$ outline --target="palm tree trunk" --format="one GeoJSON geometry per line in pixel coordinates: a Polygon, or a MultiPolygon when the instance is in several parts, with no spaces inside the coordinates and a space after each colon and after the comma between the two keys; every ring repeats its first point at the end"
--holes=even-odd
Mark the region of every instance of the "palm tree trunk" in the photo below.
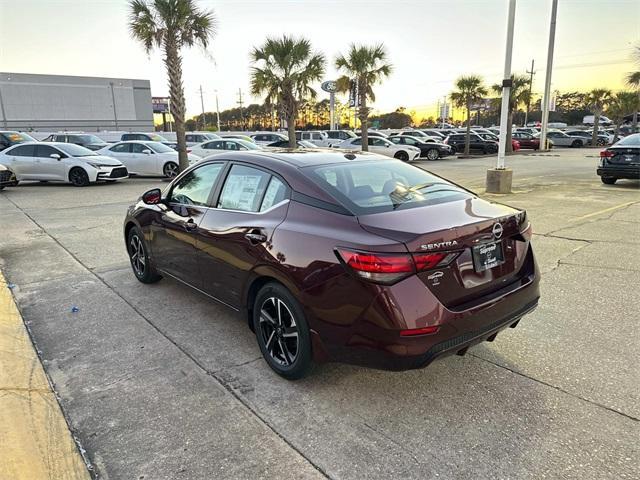
{"type": "Polygon", "coordinates": [[[185,129],[185,102],[183,85],[182,80],[182,61],[177,48],[173,43],[170,42],[165,44],[165,53],[164,62],[166,67],[169,80],[169,91],[171,107],[171,112],[174,119],[180,171],[185,170],[189,165],[186,146],[185,129]]]}
{"type": "Polygon", "coordinates": [[[360,105],[358,112],[358,116],[360,120],[361,124],[361,136],[362,140],[361,151],[368,151],[368,109],[366,105],[366,89],[361,85],[359,89],[360,105]]]}
{"type": "Polygon", "coordinates": [[[616,123],[616,124],[613,141],[612,140],[612,144],[616,143],[618,139],[619,131],[621,125],[622,119],[619,119],[616,123]]]}
{"type": "Polygon", "coordinates": [[[592,135],[592,140],[591,145],[593,146],[597,146],[598,134],[598,130],[600,117],[600,113],[599,109],[594,109],[594,123],[592,135]]]}
{"type": "Polygon", "coordinates": [[[469,155],[470,151],[470,132],[471,112],[471,108],[470,103],[467,103],[467,121],[466,130],[465,145],[464,154],[465,156],[469,155]]]}

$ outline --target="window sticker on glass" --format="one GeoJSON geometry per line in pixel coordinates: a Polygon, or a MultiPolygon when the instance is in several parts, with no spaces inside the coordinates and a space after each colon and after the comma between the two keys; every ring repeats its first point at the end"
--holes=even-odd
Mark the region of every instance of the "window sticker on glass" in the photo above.
{"type": "Polygon", "coordinates": [[[229,209],[247,211],[257,211],[259,202],[263,193],[270,175],[259,170],[243,166],[237,165],[233,166],[224,186],[219,203],[219,207],[229,209]]]}

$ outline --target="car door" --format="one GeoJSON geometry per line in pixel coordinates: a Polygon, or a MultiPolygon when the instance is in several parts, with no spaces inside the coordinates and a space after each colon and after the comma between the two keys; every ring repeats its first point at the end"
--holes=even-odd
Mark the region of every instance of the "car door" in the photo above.
{"type": "Polygon", "coordinates": [[[196,248],[196,240],[199,227],[206,212],[209,207],[212,192],[225,165],[224,161],[202,165],[192,170],[175,181],[172,186],[164,202],[158,206],[159,211],[155,215],[151,223],[151,233],[150,246],[154,261],[158,269],[195,287],[201,289],[202,284],[196,248]]]}
{"type": "Polygon", "coordinates": [[[13,148],[5,153],[7,157],[7,162],[4,164],[11,169],[16,176],[17,180],[28,180],[34,178],[35,165],[35,144],[29,145],[20,145],[13,148]]]}
{"type": "Polygon", "coordinates": [[[107,149],[104,153],[104,155],[115,158],[128,168],[126,169],[131,173],[139,173],[133,170],[130,159],[131,143],[117,143],[107,149]]]}
{"type": "Polygon", "coordinates": [[[67,176],[66,174],[68,165],[66,159],[69,157],[65,153],[54,147],[49,145],[37,144],[35,151],[35,163],[38,179],[56,181],[67,181],[67,176]],[[54,158],[50,155],[57,155],[61,158],[54,158]]]}
{"type": "Polygon", "coordinates": [[[208,209],[198,229],[196,246],[203,279],[202,290],[223,302],[236,308],[240,307],[245,285],[254,266],[261,261],[270,262],[276,261],[280,252],[271,251],[271,241],[276,227],[285,219],[288,206],[289,189],[284,181],[272,172],[259,168],[239,163],[232,163],[229,168],[224,183],[221,187],[215,208],[208,209]]]}
{"type": "Polygon", "coordinates": [[[158,172],[156,153],[147,145],[141,142],[135,142],[130,144],[129,162],[133,172],[141,174],[157,174],[158,172]]]}

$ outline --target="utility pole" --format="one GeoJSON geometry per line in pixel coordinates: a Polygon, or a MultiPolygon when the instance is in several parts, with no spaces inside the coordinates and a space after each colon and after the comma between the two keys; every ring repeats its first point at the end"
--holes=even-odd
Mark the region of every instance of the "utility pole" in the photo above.
{"type": "Polygon", "coordinates": [[[512,181],[512,171],[505,168],[505,161],[508,121],[508,116],[510,93],[513,82],[511,78],[511,68],[515,18],[516,0],[509,0],[507,34],[504,73],[502,85],[502,98],[501,109],[500,132],[498,150],[498,157],[496,163],[496,168],[487,170],[486,185],[486,191],[489,193],[510,193],[512,181]]]}
{"type": "Polygon", "coordinates": [[[547,150],[547,142],[546,142],[548,123],[549,108],[551,81],[553,62],[555,35],[557,10],[557,0],[552,0],[552,7],[550,25],[548,49],[544,93],[542,101],[542,122],[540,140],[540,150],[547,150]]]}
{"type": "Polygon", "coordinates": [[[243,109],[242,111],[243,106],[242,93],[241,88],[239,88],[238,95],[239,100],[236,102],[239,106],[240,112],[241,124],[243,131],[245,128],[245,126],[243,114],[243,109]]]}
{"type": "Polygon", "coordinates": [[[528,118],[530,110],[531,97],[532,93],[532,88],[533,78],[535,74],[534,67],[534,59],[532,59],[531,67],[531,71],[528,70],[525,72],[530,74],[529,89],[525,115],[524,125],[522,126],[526,127],[527,126],[528,118]]]}
{"type": "Polygon", "coordinates": [[[220,125],[220,116],[218,98],[218,92],[219,91],[215,90],[216,109],[217,123],[217,130],[219,133],[221,128],[220,125]]]}
{"type": "Polygon", "coordinates": [[[206,128],[206,122],[205,111],[204,107],[203,94],[202,86],[201,84],[199,89],[201,101],[202,115],[202,130],[205,130],[206,128]]]}
{"type": "Polygon", "coordinates": [[[116,107],[116,103],[114,91],[114,84],[113,82],[109,82],[111,93],[113,108],[114,119],[116,132],[120,129],[119,128],[118,119],[116,107]]]}

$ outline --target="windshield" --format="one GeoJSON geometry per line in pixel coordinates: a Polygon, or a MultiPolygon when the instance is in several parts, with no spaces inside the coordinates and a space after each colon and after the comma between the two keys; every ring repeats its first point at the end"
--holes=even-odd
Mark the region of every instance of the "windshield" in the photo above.
{"type": "Polygon", "coordinates": [[[34,138],[24,133],[16,132],[6,132],[1,135],[7,139],[13,144],[33,141],[37,141],[34,138]]]}
{"type": "Polygon", "coordinates": [[[377,160],[368,162],[345,163],[304,168],[305,173],[314,181],[350,211],[357,215],[361,215],[412,208],[474,197],[471,193],[421,169],[395,160],[377,160]]]}
{"type": "Polygon", "coordinates": [[[640,145],[640,134],[632,134],[618,141],[615,145],[620,146],[634,146],[639,147],[640,145]]]}
{"type": "Polygon", "coordinates": [[[86,148],[79,145],[68,143],[58,144],[57,147],[61,150],[67,154],[72,157],[97,156],[98,154],[86,148]]]}
{"type": "Polygon", "coordinates": [[[98,137],[94,135],[82,134],[84,135],[77,135],[77,139],[78,138],[84,143],[99,143],[101,144],[106,143],[103,140],[98,137]]]}
{"type": "Polygon", "coordinates": [[[168,140],[162,136],[157,134],[149,134],[149,137],[152,141],[157,142],[167,142],[168,140]]]}
{"type": "Polygon", "coordinates": [[[159,142],[145,142],[145,146],[146,145],[152,148],[155,152],[160,153],[164,153],[173,152],[177,151],[172,148],[159,142]]]}
{"type": "Polygon", "coordinates": [[[249,141],[247,141],[240,139],[236,139],[236,142],[249,150],[261,150],[262,148],[254,143],[249,141]]]}

